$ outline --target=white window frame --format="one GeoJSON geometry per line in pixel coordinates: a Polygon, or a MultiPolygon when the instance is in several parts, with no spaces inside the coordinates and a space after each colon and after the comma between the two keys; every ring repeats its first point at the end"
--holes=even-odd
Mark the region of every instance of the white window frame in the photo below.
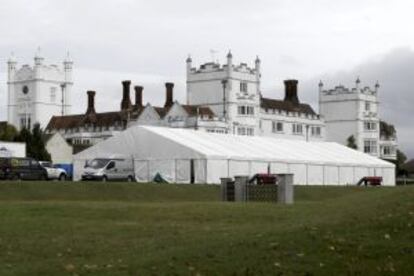
{"type": "Polygon", "coordinates": [[[237,108],[238,115],[245,116],[250,116],[254,115],[254,106],[246,105],[239,105],[237,108]]]}
{"type": "Polygon", "coordinates": [[[311,129],[311,136],[318,137],[322,136],[321,135],[321,127],[319,126],[312,126],[311,129]]]}
{"type": "Polygon", "coordinates": [[[303,135],[303,124],[293,123],[292,126],[292,133],[295,135],[303,135]]]}
{"type": "Polygon", "coordinates": [[[368,139],[366,140],[364,140],[364,153],[372,154],[376,154],[377,152],[377,148],[378,144],[376,140],[368,139]]]}
{"type": "Polygon", "coordinates": [[[376,131],[377,129],[377,123],[372,121],[364,121],[364,130],[367,131],[376,131]]]}
{"type": "Polygon", "coordinates": [[[275,133],[283,133],[284,130],[284,126],[283,122],[277,121],[272,121],[272,132],[275,133]]]}

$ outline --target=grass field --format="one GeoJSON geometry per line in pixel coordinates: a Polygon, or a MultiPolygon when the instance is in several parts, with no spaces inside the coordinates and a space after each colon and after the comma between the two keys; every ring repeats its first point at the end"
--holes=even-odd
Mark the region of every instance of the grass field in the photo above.
{"type": "Polygon", "coordinates": [[[333,187],[295,187],[296,204],[290,207],[267,203],[223,203],[219,201],[219,187],[214,186],[99,183],[30,183],[22,182],[10,183],[0,182],[0,275],[231,275],[414,275],[414,187],[379,188],[333,187]]]}

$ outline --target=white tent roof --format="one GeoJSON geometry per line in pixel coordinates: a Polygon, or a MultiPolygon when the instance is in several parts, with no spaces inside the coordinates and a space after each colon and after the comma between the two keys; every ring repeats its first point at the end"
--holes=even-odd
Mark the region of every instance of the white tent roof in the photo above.
{"type": "Polygon", "coordinates": [[[311,142],[255,136],[241,136],[209,133],[195,130],[144,126],[135,126],[76,155],[73,159],[87,159],[97,157],[120,155],[132,156],[137,159],[178,158],[194,158],[268,161],[294,163],[310,163],[360,166],[383,167],[394,168],[393,164],[336,143],[328,142],[311,142]]]}

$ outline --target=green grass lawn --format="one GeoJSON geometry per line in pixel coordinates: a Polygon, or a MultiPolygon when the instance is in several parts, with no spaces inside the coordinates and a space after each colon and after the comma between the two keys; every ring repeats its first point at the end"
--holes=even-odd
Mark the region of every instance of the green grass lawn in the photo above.
{"type": "Polygon", "coordinates": [[[219,187],[203,185],[175,185],[100,183],[64,183],[54,182],[40,183],[18,182],[12,183],[0,182],[0,275],[218,275],[414,275],[414,187],[377,188],[351,187],[295,187],[295,203],[292,207],[268,203],[224,203],[219,201],[219,187]]]}

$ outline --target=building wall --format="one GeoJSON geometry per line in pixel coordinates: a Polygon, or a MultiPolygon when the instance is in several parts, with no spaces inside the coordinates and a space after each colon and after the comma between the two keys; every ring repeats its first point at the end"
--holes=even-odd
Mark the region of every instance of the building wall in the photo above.
{"type": "Polygon", "coordinates": [[[318,116],[305,116],[304,114],[300,115],[289,113],[284,112],[279,114],[279,113],[272,114],[271,112],[265,112],[262,108],[262,112],[260,114],[260,124],[259,122],[260,130],[260,135],[264,136],[268,136],[278,138],[299,140],[318,141],[324,141],[326,136],[325,126],[324,122],[320,120],[318,116]],[[293,125],[302,125],[302,133],[293,133],[293,125]],[[276,124],[280,122],[283,126],[283,130],[279,131],[273,127],[273,124],[276,124]],[[312,128],[320,128],[320,135],[316,130],[312,131],[312,128]]]}
{"type": "Polygon", "coordinates": [[[46,150],[50,153],[52,161],[55,164],[71,164],[72,162],[73,147],[67,143],[65,139],[59,133],[55,133],[46,143],[46,150]]]}

